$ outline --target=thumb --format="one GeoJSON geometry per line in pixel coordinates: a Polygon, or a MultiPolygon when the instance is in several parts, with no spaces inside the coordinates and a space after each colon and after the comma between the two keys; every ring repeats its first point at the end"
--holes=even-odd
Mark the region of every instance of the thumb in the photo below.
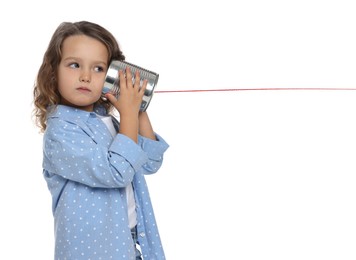
{"type": "Polygon", "coordinates": [[[105,96],[109,101],[109,102],[113,103],[117,102],[117,98],[112,94],[110,93],[106,93],[105,96]]]}

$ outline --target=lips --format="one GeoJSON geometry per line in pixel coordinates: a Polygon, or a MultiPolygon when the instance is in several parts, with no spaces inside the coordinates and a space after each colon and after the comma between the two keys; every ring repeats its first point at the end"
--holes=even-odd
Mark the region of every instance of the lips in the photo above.
{"type": "Polygon", "coordinates": [[[78,87],[77,90],[81,92],[91,92],[91,90],[89,88],[85,87],[81,86],[83,87],[78,87]]]}

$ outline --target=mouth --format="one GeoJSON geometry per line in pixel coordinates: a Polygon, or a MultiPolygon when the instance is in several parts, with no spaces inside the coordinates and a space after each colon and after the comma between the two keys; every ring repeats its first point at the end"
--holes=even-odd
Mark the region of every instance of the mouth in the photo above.
{"type": "Polygon", "coordinates": [[[78,91],[88,93],[86,92],[91,92],[91,90],[89,88],[85,87],[78,87],[77,89],[78,91]]]}

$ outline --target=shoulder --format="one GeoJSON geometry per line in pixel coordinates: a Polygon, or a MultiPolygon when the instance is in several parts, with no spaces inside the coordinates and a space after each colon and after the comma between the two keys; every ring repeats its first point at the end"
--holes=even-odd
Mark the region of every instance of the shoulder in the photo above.
{"type": "Polygon", "coordinates": [[[53,138],[58,135],[66,135],[70,134],[71,135],[86,132],[88,132],[87,128],[87,123],[90,117],[95,117],[94,113],[89,112],[67,106],[59,105],[58,106],[50,108],[50,112],[48,113],[47,122],[47,127],[45,133],[45,137],[51,137],[53,138]]]}
{"type": "Polygon", "coordinates": [[[61,119],[65,121],[73,122],[82,121],[86,121],[93,113],[78,109],[73,107],[61,105],[59,105],[55,106],[49,107],[49,112],[47,118],[47,120],[57,119],[61,119]]]}

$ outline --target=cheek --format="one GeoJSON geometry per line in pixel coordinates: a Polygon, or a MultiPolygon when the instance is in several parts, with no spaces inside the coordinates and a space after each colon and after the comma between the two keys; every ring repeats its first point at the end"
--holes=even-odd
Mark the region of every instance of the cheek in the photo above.
{"type": "Polygon", "coordinates": [[[69,83],[67,79],[66,81],[66,78],[60,77],[58,77],[58,90],[61,94],[67,90],[69,88],[67,87],[69,83]]]}
{"type": "Polygon", "coordinates": [[[101,92],[103,88],[105,79],[105,75],[103,76],[98,76],[94,78],[95,82],[93,82],[95,85],[95,89],[96,89],[101,92]]]}
{"type": "Polygon", "coordinates": [[[58,84],[58,88],[60,89],[64,89],[67,87],[65,86],[70,86],[72,81],[73,81],[73,76],[68,73],[63,72],[65,71],[59,70],[58,73],[58,79],[57,77],[58,84]]]}

